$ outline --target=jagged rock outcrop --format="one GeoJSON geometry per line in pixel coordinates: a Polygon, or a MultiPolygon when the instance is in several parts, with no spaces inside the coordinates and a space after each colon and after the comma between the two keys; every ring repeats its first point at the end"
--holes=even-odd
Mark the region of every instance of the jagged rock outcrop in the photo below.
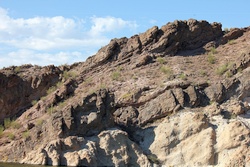
{"type": "Polygon", "coordinates": [[[1,110],[0,115],[0,122],[2,122],[4,118],[8,117],[12,117],[20,115],[23,112],[29,107],[30,107],[33,100],[37,100],[41,97],[45,95],[47,89],[55,84],[59,81],[59,74],[63,72],[58,68],[54,66],[48,66],[43,68],[39,68],[31,67],[27,73],[22,76],[18,75],[21,71],[30,66],[25,66],[21,67],[13,67],[5,70],[4,73],[0,73],[0,92],[2,92],[0,95],[0,106],[1,110]]]}
{"type": "Polygon", "coordinates": [[[27,65],[2,69],[0,73],[0,124],[0,161],[34,164],[51,165],[86,166],[215,166],[250,166],[250,160],[249,146],[250,142],[250,62],[249,42],[250,28],[232,29],[228,32],[222,32],[220,23],[211,23],[191,19],[187,21],[175,21],[159,28],[155,26],[145,32],[128,38],[114,39],[106,46],[100,49],[96,55],[89,57],[86,61],[67,66],[56,67],[52,66],[42,67],[27,65]],[[16,116],[16,120],[9,119],[16,116]]]}

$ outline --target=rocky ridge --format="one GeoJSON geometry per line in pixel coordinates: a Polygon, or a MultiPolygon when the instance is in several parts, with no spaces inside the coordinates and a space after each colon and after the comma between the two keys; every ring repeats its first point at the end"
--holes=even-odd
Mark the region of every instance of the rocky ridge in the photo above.
{"type": "Polygon", "coordinates": [[[89,57],[86,61],[65,66],[56,67],[52,66],[42,67],[27,65],[2,69],[0,73],[0,109],[0,121],[4,126],[0,132],[0,161],[48,165],[89,166],[154,166],[158,165],[179,166],[250,166],[250,129],[249,113],[250,107],[250,51],[249,46],[250,28],[234,28],[227,32],[221,30],[221,24],[191,19],[187,21],[176,21],[165,25],[160,28],[153,27],[144,33],[127,38],[114,39],[106,46],[100,49],[96,55],[89,57]]]}

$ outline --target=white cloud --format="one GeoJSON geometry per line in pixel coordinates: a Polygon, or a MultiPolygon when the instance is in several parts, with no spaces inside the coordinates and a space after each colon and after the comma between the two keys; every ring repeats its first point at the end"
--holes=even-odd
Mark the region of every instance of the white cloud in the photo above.
{"type": "Polygon", "coordinates": [[[98,35],[105,32],[115,32],[121,30],[119,29],[129,28],[131,30],[135,30],[138,26],[135,21],[126,21],[120,18],[110,17],[100,18],[96,17],[92,17],[91,19],[93,23],[93,25],[90,32],[93,35],[98,35]]]}
{"type": "Polygon", "coordinates": [[[32,50],[21,49],[13,52],[8,53],[7,56],[3,57],[0,57],[0,67],[7,67],[13,65],[31,64],[35,65],[40,65],[42,66],[52,64],[56,65],[67,64],[73,64],[71,63],[82,61],[83,57],[86,57],[86,55],[84,55],[80,52],[75,51],[71,52],[64,52],[50,53],[44,52],[46,53],[39,53],[32,50]]]}
{"type": "Polygon", "coordinates": [[[50,64],[54,62],[58,65],[58,62],[68,61],[69,58],[75,56],[79,58],[78,61],[84,61],[89,55],[85,55],[88,53],[93,53],[109,42],[111,38],[120,37],[119,33],[123,32],[123,36],[128,35],[128,33],[134,34],[138,26],[135,21],[127,21],[120,18],[110,17],[95,17],[95,16],[85,20],[72,18],[66,18],[62,16],[48,17],[35,17],[26,19],[22,18],[13,18],[8,15],[8,11],[0,7],[0,43],[1,47],[0,52],[0,68],[3,66],[12,65],[21,62],[25,64],[30,63],[37,63],[41,65],[50,64]],[[75,53],[78,53],[82,56],[76,56],[75,53]],[[10,64],[10,59],[15,60],[10,64]],[[20,55],[25,56],[22,60],[20,55]],[[67,53],[67,56],[63,54],[61,53],[67,53]],[[43,56],[47,58],[38,57],[43,56]],[[35,61],[36,59],[42,61],[35,61]],[[82,58],[83,54],[85,58],[82,58]],[[59,58],[60,56],[65,58],[59,58]]]}

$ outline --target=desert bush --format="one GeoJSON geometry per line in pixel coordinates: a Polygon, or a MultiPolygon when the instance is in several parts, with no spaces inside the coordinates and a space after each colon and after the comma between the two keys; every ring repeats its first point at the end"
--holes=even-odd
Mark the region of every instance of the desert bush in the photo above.
{"type": "Polygon", "coordinates": [[[217,53],[217,51],[215,47],[213,47],[210,49],[210,53],[215,54],[217,53]]]}
{"type": "Polygon", "coordinates": [[[30,132],[27,130],[22,133],[22,137],[26,139],[30,137],[30,132]]]}
{"type": "Polygon", "coordinates": [[[235,44],[236,43],[235,40],[228,40],[228,44],[231,45],[235,44]]]}
{"type": "Polygon", "coordinates": [[[180,79],[185,80],[187,79],[187,76],[183,73],[182,72],[179,76],[180,79]]]}
{"type": "Polygon", "coordinates": [[[201,71],[200,72],[200,73],[203,77],[207,75],[207,72],[203,70],[201,71]]]}
{"type": "Polygon", "coordinates": [[[8,133],[8,137],[10,140],[14,140],[15,139],[15,135],[12,133],[8,133]]]}
{"type": "Polygon", "coordinates": [[[6,129],[10,128],[19,129],[21,126],[19,123],[14,120],[12,120],[9,118],[5,118],[4,121],[4,128],[6,129]]]}
{"type": "Polygon", "coordinates": [[[172,69],[168,67],[164,66],[161,66],[160,69],[161,72],[169,76],[172,75],[172,69]]]}
{"type": "Polygon", "coordinates": [[[167,61],[162,57],[157,57],[156,61],[160,63],[161,64],[163,64],[167,61]]]}
{"type": "Polygon", "coordinates": [[[121,75],[119,71],[114,71],[116,72],[113,72],[111,76],[112,80],[114,80],[118,81],[120,79],[121,75]]]}
{"type": "Polygon", "coordinates": [[[226,77],[230,78],[231,77],[233,76],[232,72],[228,71],[226,73],[226,77]]]}
{"type": "Polygon", "coordinates": [[[17,73],[21,71],[21,67],[19,66],[18,66],[14,68],[14,72],[16,72],[17,73]]]}
{"type": "Polygon", "coordinates": [[[130,99],[133,95],[133,93],[128,93],[130,92],[123,94],[121,98],[125,100],[126,100],[130,99]]]}
{"type": "Polygon", "coordinates": [[[37,127],[38,126],[41,126],[44,122],[44,120],[42,119],[38,119],[36,122],[37,127]]]}
{"type": "Polygon", "coordinates": [[[10,118],[5,118],[4,121],[4,125],[5,129],[10,128],[11,124],[11,122],[10,118]]]}
{"type": "Polygon", "coordinates": [[[216,60],[215,56],[211,53],[209,53],[207,59],[210,64],[214,64],[216,60]]]}
{"type": "Polygon", "coordinates": [[[46,91],[47,95],[55,91],[57,88],[56,86],[52,86],[46,91]]]}
{"type": "Polygon", "coordinates": [[[32,100],[31,104],[33,105],[33,106],[37,104],[38,101],[36,100],[32,100]]]}
{"type": "Polygon", "coordinates": [[[228,69],[228,64],[225,64],[216,69],[216,73],[219,75],[223,75],[228,69]]]}
{"type": "Polygon", "coordinates": [[[47,110],[47,111],[50,115],[56,111],[55,108],[56,107],[52,104],[47,110]]]}
{"type": "Polygon", "coordinates": [[[61,87],[63,84],[63,82],[58,82],[56,85],[57,88],[61,87]]]}
{"type": "Polygon", "coordinates": [[[64,71],[63,76],[64,79],[66,80],[70,78],[76,79],[75,78],[77,77],[77,73],[73,71],[64,71]]]}
{"type": "Polygon", "coordinates": [[[0,138],[2,136],[4,129],[4,128],[1,124],[0,126],[0,138]]]}
{"type": "Polygon", "coordinates": [[[14,121],[11,121],[11,128],[18,129],[21,127],[21,124],[16,121],[12,120],[14,121]]]}

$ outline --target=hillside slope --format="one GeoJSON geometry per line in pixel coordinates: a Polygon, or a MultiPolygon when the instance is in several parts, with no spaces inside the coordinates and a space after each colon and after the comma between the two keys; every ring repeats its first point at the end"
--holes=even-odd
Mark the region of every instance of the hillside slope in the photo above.
{"type": "Polygon", "coordinates": [[[0,129],[0,161],[49,165],[88,166],[152,166],[156,164],[172,166],[250,166],[250,120],[250,28],[239,29],[235,28],[225,32],[221,30],[221,24],[191,19],[187,21],[176,21],[165,25],[160,28],[152,27],[144,33],[127,38],[114,39],[106,46],[100,49],[97,54],[89,57],[86,61],[58,67],[52,66],[43,67],[28,65],[5,68],[0,71],[0,121],[3,125],[0,129]]]}

